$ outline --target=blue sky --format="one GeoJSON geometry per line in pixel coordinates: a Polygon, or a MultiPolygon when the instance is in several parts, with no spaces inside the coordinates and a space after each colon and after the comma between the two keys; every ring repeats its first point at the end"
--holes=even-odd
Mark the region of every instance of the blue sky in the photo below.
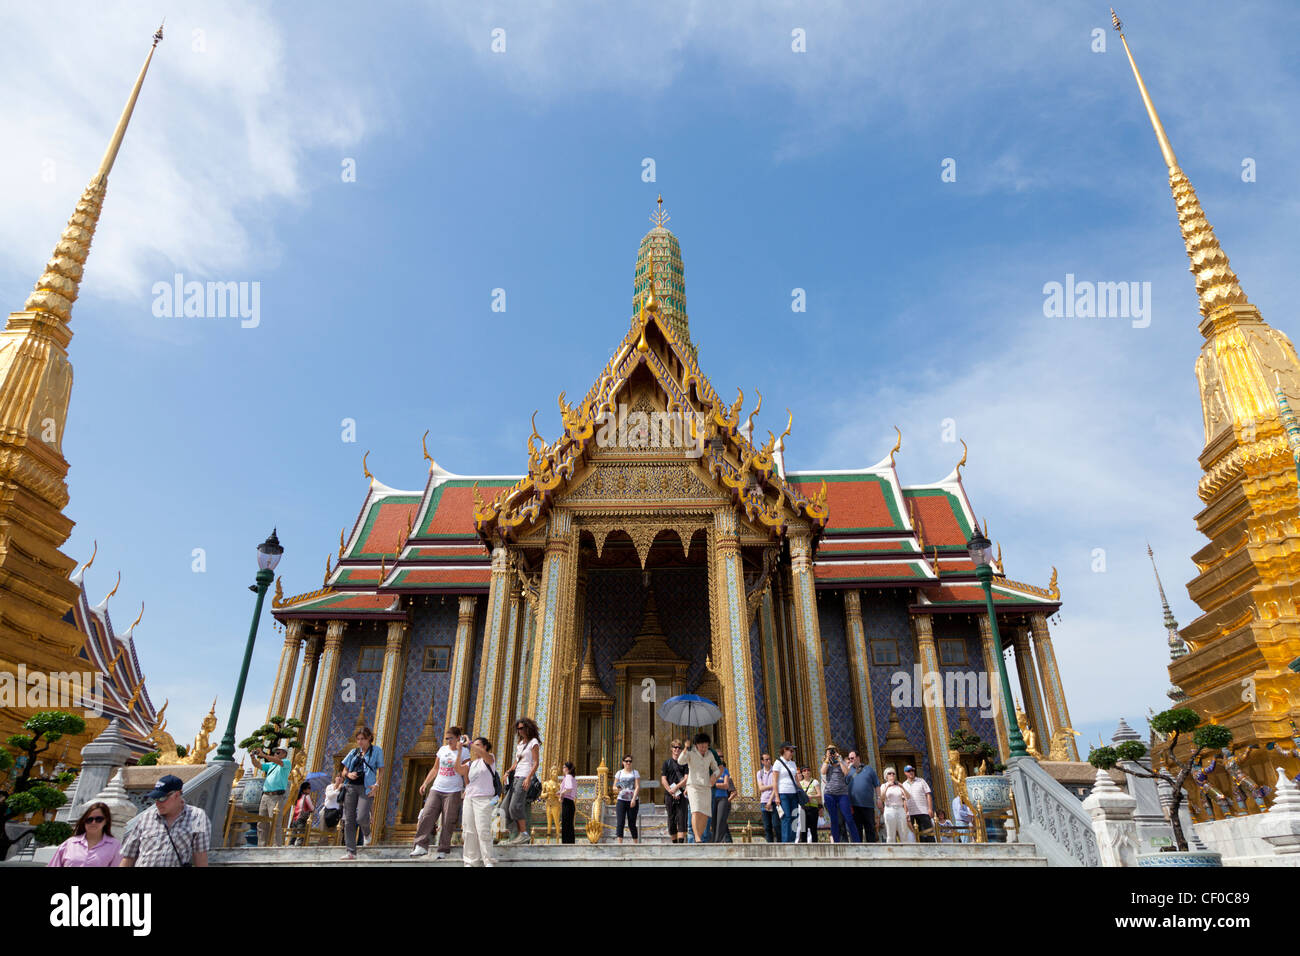
{"type": "MultiPolygon", "coordinates": [[[[1167,652],[1145,542],[1151,540],[1179,622],[1196,616],[1183,583],[1191,578],[1202,432],[1193,365],[1200,344],[1197,305],[1159,153],[1104,3],[751,4],[733,13],[708,3],[662,3],[637,13],[616,4],[394,4],[379,10],[330,4],[80,4],[0,13],[10,70],[0,108],[5,215],[0,223],[0,298],[18,310],[97,162],[162,13],[168,24],[114,173],[72,323],[75,381],[65,444],[76,529],[65,552],[84,559],[97,539],[100,556],[87,578],[94,601],[124,576],[110,609],[123,627],[147,604],[136,638],[152,694],[182,738],[219,694],[223,725],[249,622],[255,544],[279,526],[286,592],[312,590],[366,492],[360,459],[388,486],[422,487],[421,433],[438,463],[459,474],[519,473],[533,408],[548,436],[558,429],[555,394],[585,390],[628,325],[635,250],[660,191],[683,249],[691,327],[705,371],[720,390],[761,388],[767,409],[793,409],[790,468],[863,467],[881,459],[901,427],[900,475],[909,484],[939,480],[961,455],[941,434],[948,417],[971,447],[966,486],[1015,578],[1043,585],[1056,565],[1065,602],[1055,642],[1075,726],[1090,739],[1165,702],[1167,652]],[[186,279],[261,283],[261,321],[154,317],[152,286],[180,272],[186,279]],[[1151,321],[1044,318],[1043,285],[1066,278],[1151,283],[1151,321]],[[806,289],[807,313],[791,313],[791,289],[806,289]],[[492,289],[506,289],[507,311],[491,311],[492,289]],[[206,572],[192,572],[192,549],[205,549],[206,572]],[[944,159],[956,160],[956,182],[940,181],[944,159]],[[805,30],[806,53],[791,51],[793,29],[805,30]],[[356,420],[356,443],[343,442],[343,419],[356,420]],[[505,53],[490,50],[495,28],[505,30],[505,53]],[[642,181],[644,158],[654,159],[656,182],[642,181]]],[[[1277,329],[1293,332],[1296,183],[1299,8],[1287,4],[1175,2],[1147,2],[1118,11],[1175,148],[1250,298],[1277,329]],[[1256,182],[1242,182],[1243,159],[1255,160],[1256,182]]],[[[264,618],[240,734],[263,713],[281,642],[264,618]]]]}

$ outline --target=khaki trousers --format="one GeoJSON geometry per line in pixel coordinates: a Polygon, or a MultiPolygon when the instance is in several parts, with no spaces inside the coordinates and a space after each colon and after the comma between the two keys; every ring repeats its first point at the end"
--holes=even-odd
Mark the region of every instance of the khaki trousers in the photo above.
{"type": "Polygon", "coordinates": [[[271,823],[259,822],[258,827],[258,846],[279,846],[279,834],[276,823],[286,795],[282,792],[275,794],[269,794],[264,792],[261,797],[259,807],[259,815],[271,817],[271,823]]]}
{"type": "Polygon", "coordinates": [[[463,792],[444,793],[430,788],[426,796],[426,800],[417,820],[417,829],[415,837],[415,846],[427,849],[434,826],[439,827],[437,853],[450,853],[452,833],[460,819],[463,792]]]}

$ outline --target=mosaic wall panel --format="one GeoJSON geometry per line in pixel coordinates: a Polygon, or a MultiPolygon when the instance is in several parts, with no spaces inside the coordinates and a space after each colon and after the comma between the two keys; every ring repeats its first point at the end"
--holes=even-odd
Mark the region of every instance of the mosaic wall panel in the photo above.
{"type": "Polygon", "coordinates": [[[378,625],[374,622],[349,622],[345,629],[340,654],[337,685],[329,691],[333,694],[325,758],[325,769],[332,770],[335,765],[334,760],[352,747],[352,738],[356,722],[364,702],[365,712],[364,723],[372,729],[381,675],[379,671],[358,672],[359,657],[363,646],[385,645],[387,630],[386,624],[378,625]],[[342,697],[348,679],[355,681],[355,700],[346,700],[342,697]]]}
{"type": "MultiPolygon", "coordinates": [[[[853,710],[843,597],[841,592],[818,591],[818,617],[821,634],[823,666],[832,739],[844,754],[857,747],[853,716],[853,710]]],[[[815,741],[815,753],[804,756],[805,760],[820,759],[827,741],[815,741]]]]}
{"type": "Polygon", "coordinates": [[[768,733],[762,654],[762,646],[760,624],[761,604],[755,611],[750,634],[750,650],[753,675],[753,688],[756,720],[759,748],[767,747],[768,733]]]}
{"type": "MultiPolygon", "coordinates": [[[[635,570],[607,570],[593,569],[588,572],[584,640],[590,635],[598,674],[604,691],[613,696],[616,677],[613,662],[625,656],[632,646],[643,617],[647,593],[642,583],[642,572],[635,570]]],[[[658,615],[669,645],[675,653],[689,661],[686,685],[692,691],[701,680],[708,645],[709,631],[707,572],[704,568],[655,570],[651,572],[651,584],[654,590],[658,615]]]]}
{"type": "MultiPolygon", "coordinates": [[[[976,734],[996,748],[997,744],[996,724],[990,708],[987,716],[982,715],[984,701],[998,700],[1000,693],[999,679],[996,673],[990,675],[986,671],[978,622],[972,615],[951,615],[947,616],[935,616],[933,628],[936,641],[960,639],[965,643],[967,664],[963,665],[939,667],[944,674],[953,673],[967,674],[972,672],[977,675],[977,695],[981,700],[966,700],[966,711],[969,725],[976,734]]],[[[946,693],[947,715],[950,732],[956,730],[959,725],[962,700],[949,698],[946,693]]],[[[969,680],[954,685],[954,689],[960,688],[961,698],[969,698],[969,680]]],[[[945,689],[949,681],[945,676],[945,689]]]]}
{"type": "MultiPolygon", "coordinates": [[[[484,649],[485,637],[488,616],[486,599],[478,601],[474,625],[474,647],[470,689],[466,711],[467,719],[474,719],[476,712],[477,691],[479,683],[481,660],[484,649]]],[[[479,729],[466,730],[472,735],[478,735],[479,729]]]]}
{"type": "Polygon", "coordinates": [[[408,633],[408,650],[399,705],[399,717],[393,753],[385,758],[391,770],[386,818],[390,826],[398,820],[398,806],[404,786],[404,759],[422,730],[432,701],[435,732],[441,736],[450,684],[450,672],[423,672],[424,652],[427,646],[454,646],[459,606],[453,597],[446,602],[433,598],[429,604],[420,603],[412,608],[412,623],[408,633]]]}
{"type": "MultiPolygon", "coordinates": [[[[861,598],[864,635],[870,657],[870,641],[875,638],[890,638],[897,642],[899,661],[898,667],[869,666],[878,747],[882,745],[888,732],[890,703],[895,686],[891,681],[891,675],[901,672],[907,675],[906,687],[910,689],[916,661],[915,642],[907,609],[908,599],[906,592],[861,590],[861,598]]],[[[921,697],[904,694],[904,703],[895,708],[901,728],[915,752],[922,754],[920,774],[928,780],[932,779],[921,697]]]]}

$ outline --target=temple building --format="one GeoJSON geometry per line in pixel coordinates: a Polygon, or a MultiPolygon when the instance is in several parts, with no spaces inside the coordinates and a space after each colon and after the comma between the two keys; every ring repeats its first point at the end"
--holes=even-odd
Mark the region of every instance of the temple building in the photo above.
{"type": "Polygon", "coordinates": [[[75,523],[63,513],[70,499],[66,479],[69,466],[61,451],[73,379],[67,350],[71,337],[71,314],[104,201],[108,180],[161,34],[159,28],[100,164],[82,195],[45,268],[20,312],[11,312],[0,336],[0,675],[44,675],[47,703],[42,704],[31,683],[22,698],[33,706],[0,704],[0,741],[20,731],[23,722],[38,711],[56,709],[78,712],[95,707],[96,700],[83,700],[84,674],[99,675],[89,683],[102,684],[104,717],[88,719],[86,733],[64,739],[58,747],[63,763],[79,767],[81,745],[92,739],[115,716],[122,719],[125,739],[138,754],[153,748],[145,740],[157,717],[147,693],[131,634],[135,625],[121,639],[114,634],[107,610],[108,599],[91,606],[75,561],[61,551],[75,523]]]}
{"type": "MultiPolygon", "coordinates": [[[[1007,729],[999,708],[993,632],[966,545],[976,518],[960,477],[965,458],[946,476],[931,484],[905,485],[896,470],[901,441],[872,467],[821,471],[786,470],[785,446],[794,426],[788,413],[760,440],[760,394],[747,415],[743,394],[725,400],[703,374],[689,328],[683,260],[661,204],[636,256],[631,325],[586,394],[572,404],[558,395],[559,433],[548,441],[534,426],[517,476],[461,476],[443,469],[429,454],[425,487],[403,492],[371,479],[359,513],[328,560],[322,589],[286,599],[278,580],[272,608],[286,635],[267,713],[304,719],[308,768],[333,769],[360,725],[372,726],[388,760],[375,820],[396,838],[412,831],[421,802],[417,790],[448,724],[488,737],[506,753],[516,716],[532,715],[542,729],[544,770],[571,759],[584,775],[628,752],[650,785],[673,737],[696,731],[663,721],[656,706],[674,694],[697,693],[719,703],[723,716],[707,730],[734,773],[742,797],[754,797],[760,756],[789,738],[803,761],[818,763],[827,743],[861,751],[874,766],[915,764],[944,804],[950,801],[947,753],[958,729],[972,731],[1007,754],[1007,729]]],[[[1054,573],[1049,590],[1005,578],[999,551],[992,593],[1013,680],[1043,752],[1053,737],[1063,755],[1078,759],[1048,622],[1061,600],[1054,573]]]]}
{"type": "MultiPolygon", "coordinates": [[[[1257,307],[1249,302],[1186,175],[1181,168],[1123,33],[1119,18],[1111,13],[1164,159],[1200,306],[1199,329],[1205,341],[1195,364],[1204,426],[1204,445],[1199,457],[1203,473],[1197,490],[1204,506],[1194,520],[1209,542],[1192,557],[1199,573],[1188,585],[1189,595],[1204,613],[1170,637],[1170,679],[1179,704],[1233,730],[1233,748],[1243,753],[1242,763],[1258,781],[1274,781],[1281,757],[1267,745],[1293,739],[1300,718],[1300,630],[1296,585],[1300,578],[1300,500],[1297,483],[1300,443],[1290,405],[1300,394],[1300,360],[1289,337],[1265,323],[1257,307]]],[[[1220,784],[1231,786],[1225,773],[1220,784]]],[[[1167,625],[1174,622],[1166,607],[1167,625]]]]}

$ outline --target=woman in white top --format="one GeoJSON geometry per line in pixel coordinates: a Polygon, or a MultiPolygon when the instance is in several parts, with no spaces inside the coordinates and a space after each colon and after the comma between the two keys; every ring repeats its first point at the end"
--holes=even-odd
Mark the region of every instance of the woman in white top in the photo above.
{"type": "Polygon", "coordinates": [[[340,805],[343,790],[344,776],[340,773],[335,775],[333,781],[326,786],[323,808],[323,826],[326,831],[331,831],[336,828],[342,816],[342,809],[340,805]]]}
{"type": "Polygon", "coordinates": [[[531,843],[531,838],[527,831],[528,802],[527,794],[540,763],[540,735],[538,725],[530,718],[521,717],[514,722],[517,739],[515,750],[515,761],[507,771],[511,777],[508,790],[504,798],[505,813],[507,824],[514,823],[518,831],[515,837],[508,841],[511,845],[531,843]]]}
{"type": "Polygon", "coordinates": [[[464,783],[461,767],[471,759],[468,747],[469,740],[458,725],[447,728],[444,738],[444,746],[437,751],[436,759],[419,788],[419,793],[426,799],[419,815],[411,857],[426,856],[431,836],[436,826],[438,833],[437,859],[443,860],[450,854],[452,834],[460,819],[462,806],[464,783]]]}
{"type": "Polygon", "coordinates": [[[622,768],[614,775],[614,782],[619,791],[616,803],[616,834],[618,843],[622,844],[625,820],[630,830],[632,843],[636,845],[638,837],[637,816],[639,803],[640,773],[632,768],[632,757],[628,755],[622,759],[622,768]]]}
{"type": "Polygon", "coordinates": [[[493,810],[496,803],[493,766],[495,759],[491,753],[491,744],[484,736],[471,741],[470,748],[471,761],[458,769],[465,779],[462,831],[463,841],[463,860],[465,866],[494,866],[493,847],[493,810]]]}
{"type": "Polygon", "coordinates": [[[906,812],[907,792],[897,780],[896,770],[891,767],[884,770],[885,781],[880,787],[879,800],[883,807],[883,820],[886,832],[885,842],[905,843],[904,834],[907,828],[907,816],[906,812]]]}

